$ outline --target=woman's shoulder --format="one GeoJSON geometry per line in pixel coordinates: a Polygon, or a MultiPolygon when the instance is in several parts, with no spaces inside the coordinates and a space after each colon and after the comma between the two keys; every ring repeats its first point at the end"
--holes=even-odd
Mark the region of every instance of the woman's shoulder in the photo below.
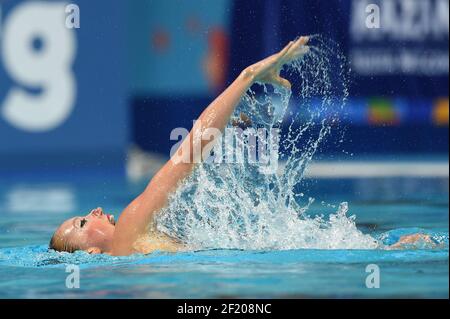
{"type": "Polygon", "coordinates": [[[184,245],[175,239],[167,235],[157,231],[152,231],[148,233],[150,234],[143,235],[138,238],[134,243],[133,248],[136,252],[146,254],[150,253],[154,251],[158,251],[177,252],[185,249],[184,245]]]}

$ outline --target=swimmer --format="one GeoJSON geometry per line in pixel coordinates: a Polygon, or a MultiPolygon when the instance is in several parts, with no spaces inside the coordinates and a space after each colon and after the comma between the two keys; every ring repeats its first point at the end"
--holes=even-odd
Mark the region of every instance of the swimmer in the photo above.
{"type": "MultiPolygon", "coordinates": [[[[92,254],[100,253],[121,256],[137,253],[146,254],[156,250],[173,252],[183,250],[183,244],[172,238],[158,231],[155,222],[155,217],[168,203],[169,197],[193,170],[207,146],[211,148],[211,142],[194,138],[209,128],[224,130],[240,100],[253,83],[265,83],[290,89],[291,85],[288,80],[280,76],[280,71],[283,66],[309,52],[308,37],[301,37],[289,43],[279,52],[264,59],[244,69],[234,82],[211,103],[202,113],[191,131],[182,143],[175,154],[153,177],[143,192],[132,201],[125,209],[116,223],[113,216],[105,213],[101,208],[93,209],[89,214],[72,218],[63,222],[55,232],[50,241],[50,248],[59,251],[71,252],[82,250],[92,254]],[[187,148],[190,160],[184,161],[175,160],[174,156],[178,156],[187,148]],[[202,151],[194,152],[195,148],[202,151]]],[[[391,245],[392,249],[401,248],[402,241],[409,244],[418,239],[414,237],[402,237],[398,243],[391,245]]],[[[246,114],[241,114],[239,119],[232,125],[247,126],[251,124],[246,114]]]]}
{"type": "Polygon", "coordinates": [[[444,245],[439,245],[439,243],[433,239],[430,235],[418,233],[417,234],[413,234],[401,236],[397,242],[387,247],[387,249],[399,249],[412,248],[412,249],[425,247],[436,248],[444,245]]]}

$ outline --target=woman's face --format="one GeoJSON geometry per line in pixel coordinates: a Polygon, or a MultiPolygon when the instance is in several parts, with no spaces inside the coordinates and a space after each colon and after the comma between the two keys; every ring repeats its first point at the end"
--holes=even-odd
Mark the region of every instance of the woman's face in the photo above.
{"type": "Polygon", "coordinates": [[[78,250],[84,250],[90,253],[107,253],[111,251],[113,235],[115,228],[114,215],[105,214],[100,207],[93,210],[86,216],[75,217],[67,220],[59,227],[55,234],[57,236],[57,240],[61,240],[78,250]]]}

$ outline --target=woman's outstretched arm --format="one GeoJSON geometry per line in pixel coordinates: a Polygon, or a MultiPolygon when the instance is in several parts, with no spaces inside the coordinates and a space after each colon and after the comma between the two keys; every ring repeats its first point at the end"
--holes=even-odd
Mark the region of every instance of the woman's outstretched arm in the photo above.
{"type": "Polygon", "coordinates": [[[201,156],[206,146],[211,147],[211,141],[201,139],[203,132],[208,129],[216,129],[222,132],[242,97],[254,82],[269,83],[290,88],[290,82],[279,75],[281,68],[286,64],[307,52],[308,37],[302,37],[285,46],[281,51],[245,69],[230,86],[211,103],[202,113],[187,136],[181,144],[177,151],[152,179],[143,193],[134,200],[122,213],[116,226],[113,244],[113,254],[120,255],[132,253],[132,245],[140,236],[149,232],[153,226],[153,216],[167,205],[167,201],[171,193],[176,189],[180,182],[192,172],[195,164],[201,162],[201,156]]]}

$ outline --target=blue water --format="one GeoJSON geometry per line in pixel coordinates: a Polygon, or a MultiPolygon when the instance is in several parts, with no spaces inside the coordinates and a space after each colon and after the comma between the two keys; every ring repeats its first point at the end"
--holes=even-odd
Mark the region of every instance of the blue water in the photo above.
{"type": "Polygon", "coordinates": [[[41,180],[31,179],[20,181],[5,176],[0,184],[0,298],[176,298],[251,297],[261,298],[298,297],[376,298],[381,297],[448,298],[449,275],[448,262],[448,179],[426,179],[396,178],[341,180],[306,180],[303,185],[316,200],[309,213],[335,213],[334,206],[345,200],[349,203],[350,213],[356,215],[356,223],[359,230],[378,238],[383,234],[386,245],[402,234],[420,231],[429,233],[443,242],[445,247],[435,249],[390,251],[386,250],[322,250],[308,249],[265,251],[248,251],[228,249],[218,249],[171,254],[159,252],[144,256],[114,257],[103,255],[91,256],[79,251],[74,254],[47,252],[47,243],[53,231],[61,221],[77,212],[84,214],[94,207],[101,206],[107,211],[119,214],[121,210],[143,188],[144,183],[132,184],[119,177],[96,174],[74,174],[70,176],[44,176],[41,180]],[[80,289],[66,289],[66,267],[70,264],[80,265],[80,289]],[[377,264],[380,270],[380,288],[366,288],[367,264],[377,264]]]}

